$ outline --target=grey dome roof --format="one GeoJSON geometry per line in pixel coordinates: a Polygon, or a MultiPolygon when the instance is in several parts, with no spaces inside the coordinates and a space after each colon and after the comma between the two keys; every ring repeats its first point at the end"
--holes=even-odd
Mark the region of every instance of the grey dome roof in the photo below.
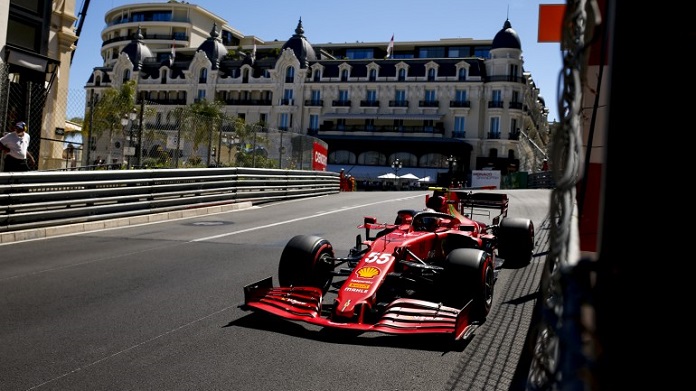
{"type": "Polygon", "coordinates": [[[211,62],[212,64],[212,69],[218,69],[219,64],[221,60],[227,53],[227,49],[220,38],[217,29],[217,25],[218,24],[214,23],[209,37],[198,47],[197,51],[203,51],[211,62]]]}
{"type": "Polygon", "coordinates": [[[521,43],[518,35],[516,31],[512,29],[510,21],[506,20],[503,27],[494,37],[492,45],[492,49],[505,48],[521,49],[521,43]]]}
{"type": "Polygon", "coordinates": [[[143,37],[140,25],[137,30],[133,35],[133,39],[122,49],[121,53],[126,53],[130,59],[133,65],[133,70],[139,70],[142,68],[143,60],[149,57],[154,57],[148,46],[142,42],[143,37]]]}
{"type": "Polygon", "coordinates": [[[293,50],[296,57],[299,59],[301,68],[307,68],[310,61],[316,61],[317,57],[314,49],[304,35],[304,30],[302,24],[301,17],[295,30],[295,34],[282,46],[281,51],[289,48],[293,50]]]}

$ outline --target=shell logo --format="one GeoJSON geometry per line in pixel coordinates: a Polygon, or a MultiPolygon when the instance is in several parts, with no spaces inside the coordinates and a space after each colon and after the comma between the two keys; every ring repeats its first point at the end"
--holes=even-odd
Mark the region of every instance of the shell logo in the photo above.
{"type": "Polygon", "coordinates": [[[380,271],[378,268],[370,266],[371,267],[363,267],[357,270],[356,273],[359,277],[366,278],[372,278],[378,275],[379,275],[380,271]]]}

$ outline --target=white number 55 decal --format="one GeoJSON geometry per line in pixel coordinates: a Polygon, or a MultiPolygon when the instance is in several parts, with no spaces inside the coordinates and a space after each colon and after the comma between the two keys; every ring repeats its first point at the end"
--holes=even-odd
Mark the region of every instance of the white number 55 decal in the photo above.
{"type": "Polygon", "coordinates": [[[371,263],[384,264],[391,261],[393,258],[391,254],[375,252],[371,252],[367,257],[366,256],[365,263],[371,263]]]}

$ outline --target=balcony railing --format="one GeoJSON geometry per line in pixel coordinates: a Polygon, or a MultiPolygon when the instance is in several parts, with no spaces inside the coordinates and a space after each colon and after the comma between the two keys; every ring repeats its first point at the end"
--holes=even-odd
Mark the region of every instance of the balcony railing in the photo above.
{"type": "Polygon", "coordinates": [[[520,134],[521,132],[517,131],[519,132],[510,132],[509,135],[509,140],[519,140],[520,134]]]}
{"type": "Polygon", "coordinates": [[[323,100],[305,100],[304,105],[307,106],[323,106],[323,100]]]}
{"type": "Polygon", "coordinates": [[[520,76],[506,75],[499,75],[495,76],[490,76],[486,77],[486,82],[508,82],[525,83],[526,79],[525,78],[520,76]]]}
{"type": "Polygon", "coordinates": [[[450,107],[453,108],[468,108],[470,107],[471,103],[470,101],[458,101],[454,100],[456,101],[450,101],[450,107]]]}
{"type": "Polygon", "coordinates": [[[337,107],[351,107],[351,101],[349,100],[333,100],[332,102],[332,106],[337,107]]]}
{"type": "Polygon", "coordinates": [[[384,134],[388,135],[391,134],[406,134],[427,133],[440,135],[444,135],[445,131],[442,127],[424,126],[396,126],[390,125],[382,126],[360,125],[344,126],[346,125],[338,125],[334,124],[333,126],[321,125],[318,132],[330,132],[334,131],[347,132],[366,132],[384,134]]]}
{"type": "Polygon", "coordinates": [[[294,99],[282,98],[284,99],[280,99],[280,105],[294,105],[294,99]]]}
{"type": "Polygon", "coordinates": [[[239,105],[260,106],[271,106],[273,102],[269,99],[226,99],[224,101],[225,105],[239,105]]]}
{"type": "Polygon", "coordinates": [[[502,101],[489,101],[488,104],[488,108],[503,108],[504,106],[504,102],[502,101]]]}
{"type": "Polygon", "coordinates": [[[431,101],[425,100],[427,101],[419,101],[419,107],[439,107],[439,100],[429,100],[431,101]]]}
{"type": "Polygon", "coordinates": [[[389,101],[389,107],[408,107],[409,105],[409,101],[407,100],[391,100],[393,101],[389,101]]]}
{"type": "Polygon", "coordinates": [[[501,134],[498,130],[498,132],[489,132],[487,136],[488,139],[499,139],[501,138],[501,134]]]}
{"type": "Polygon", "coordinates": [[[509,102],[509,109],[519,109],[519,110],[523,109],[523,103],[521,102],[509,102]]]}
{"type": "Polygon", "coordinates": [[[363,107],[380,107],[380,105],[379,101],[373,100],[361,100],[360,102],[360,106],[363,107]]]}

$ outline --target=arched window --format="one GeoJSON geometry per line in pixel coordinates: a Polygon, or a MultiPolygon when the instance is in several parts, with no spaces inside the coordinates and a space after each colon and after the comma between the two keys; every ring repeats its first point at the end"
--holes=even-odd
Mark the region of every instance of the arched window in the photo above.
{"type": "Polygon", "coordinates": [[[376,81],[377,73],[378,72],[374,69],[371,69],[369,73],[369,81],[374,82],[372,81],[376,81]]]}
{"type": "Polygon", "coordinates": [[[295,69],[291,66],[290,66],[286,69],[285,82],[291,83],[294,82],[295,69]]]}
{"type": "Polygon", "coordinates": [[[202,68],[199,73],[199,83],[206,83],[207,81],[207,68],[202,68]]]}
{"type": "Polygon", "coordinates": [[[348,81],[348,70],[345,69],[341,71],[341,81],[346,82],[344,81],[348,81]]]}
{"type": "Polygon", "coordinates": [[[315,70],[314,73],[314,81],[316,82],[320,81],[321,77],[321,70],[315,70]]]}
{"type": "Polygon", "coordinates": [[[125,70],[123,74],[123,82],[126,82],[130,80],[130,74],[131,76],[130,70],[125,70]]]}

